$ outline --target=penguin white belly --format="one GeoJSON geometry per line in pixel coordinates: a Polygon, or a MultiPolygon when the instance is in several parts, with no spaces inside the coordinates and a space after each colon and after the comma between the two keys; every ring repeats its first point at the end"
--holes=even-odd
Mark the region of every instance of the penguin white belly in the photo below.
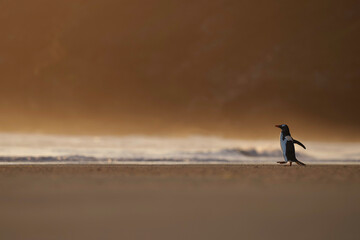
{"type": "Polygon", "coordinates": [[[292,141],[292,138],[289,136],[285,136],[287,137],[283,138],[283,134],[281,132],[280,137],[280,143],[283,155],[285,162],[289,161],[288,160],[286,156],[286,150],[287,152],[286,146],[288,141],[292,141]]]}

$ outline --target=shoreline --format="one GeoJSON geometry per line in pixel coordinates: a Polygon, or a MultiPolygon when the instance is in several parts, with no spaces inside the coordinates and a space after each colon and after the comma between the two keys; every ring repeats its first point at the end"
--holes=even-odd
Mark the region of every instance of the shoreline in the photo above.
{"type": "MultiPolygon", "coordinates": [[[[95,165],[104,166],[118,166],[116,165],[129,166],[131,165],[136,166],[198,166],[209,166],[214,165],[223,166],[282,166],[279,164],[275,162],[277,161],[271,162],[266,161],[262,162],[208,162],[204,163],[194,162],[170,162],[148,161],[109,161],[104,161],[102,162],[79,162],[75,161],[57,162],[16,162],[18,161],[10,162],[12,161],[5,162],[7,161],[0,162],[0,166],[23,166],[34,165],[32,166],[41,165],[47,165],[51,166],[62,165],[82,165],[97,166],[95,165]]],[[[333,160],[329,161],[323,160],[313,161],[315,160],[310,161],[302,160],[306,165],[306,167],[311,166],[342,166],[340,165],[349,166],[360,166],[360,160],[349,160],[343,161],[333,160]]],[[[295,162],[292,166],[297,166],[295,162]]]]}

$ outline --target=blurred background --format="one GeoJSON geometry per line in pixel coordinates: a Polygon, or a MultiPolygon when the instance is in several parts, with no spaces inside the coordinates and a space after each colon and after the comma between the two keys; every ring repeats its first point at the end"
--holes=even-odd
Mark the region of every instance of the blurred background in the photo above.
{"type": "Polygon", "coordinates": [[[338,1],[328,0],[309,1],[221,0],[203,1],[155,0],[151,1],[131,0],[52,0],[15,1],[0,0],[0,132],[106,135],[146,134],[171,136],[200,134],[248,139],[271,138],[280,134],[273,124],[288,123],[294,130],[299,139],[360,141],[360,2],[355,0],[338,1]]]}

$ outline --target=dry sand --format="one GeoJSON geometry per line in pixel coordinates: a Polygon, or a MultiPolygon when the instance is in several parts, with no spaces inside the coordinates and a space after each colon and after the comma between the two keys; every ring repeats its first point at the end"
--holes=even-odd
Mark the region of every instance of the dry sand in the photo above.
{"type": "Polygon", "coordinates": [[[329,166],[287,167],[271,165],[183,165],[161,166],[107,165],[19,165],[17,166],[0,166],[0,239],[161,239],[356,239],[360,239],[360,166],[348,166],[335,165],[329,166]]]}

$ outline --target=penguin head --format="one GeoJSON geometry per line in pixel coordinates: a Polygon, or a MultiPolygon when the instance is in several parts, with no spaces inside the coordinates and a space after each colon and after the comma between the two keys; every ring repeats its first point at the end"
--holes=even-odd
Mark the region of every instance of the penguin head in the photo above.
{"type": "Polygon", "coordinates": [[[284,132],[289,132],[289,128],[286,124],[282,124],[280,125],[276,125],[274,126],[279,128],[284,132]]]}

